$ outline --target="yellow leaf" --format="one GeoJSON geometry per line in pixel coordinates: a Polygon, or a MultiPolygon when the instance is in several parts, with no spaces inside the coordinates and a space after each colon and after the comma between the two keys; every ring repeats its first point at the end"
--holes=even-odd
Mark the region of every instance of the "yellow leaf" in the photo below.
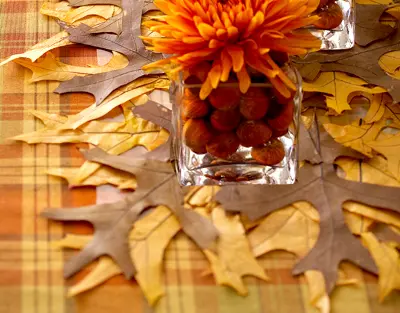
{"type": "Polygon", "coordinates": [[[69,24],[73,24],[78,21],[88,16],[99,16],[105,19],[108,19],[117,14],[121,12],[121,10],[119,7],[112,5],[89,5],[73,8],[66,2],[62,1],[57,3],[47,2],[43,3],[39,13],[57,18],[60,20],[69,24]]]}
{"type": "Polygon", "coordinates": [[[213,210],[211,214],[213,222],[220,234],[217,244],[217,254],[208,249],[204,251],[206,256],[210,262],[213,273],[218,284],[228,285],[233,288],[241,295],[247,295],[247,289],[242,280],[242,276],[251,275],[267,281],[268,279],[263,269],[256,260],[252,252],[246,237],[244,228],[240,220],[239,215],[235,215],[229,216],[222,208],[218,207],[213,210]]]}
{"type": "MultiPolygon", "coordinates": [[[[345,178],[349,180],[358,181],[376,184],[396,187],[400,187],[400,183],[396,179],[387,169],[387,161],[383,158],[378,156],[366,161],[362,161],[361,166],[359,161],[354,159],[341,157],[335,163],[339,165],[343,170],[345,174],[345,178]]],[[[396,213],[384,210],[380,210],[363,204],[352,202],[345,202],[343,206],[345,210],[379,222],[400,227],[400,216],[396,213]]]]}
{"type": "Polygon", "coordinates": [[[398,70],[400,66],[400,52],[398,51],[392,51],[381,56],[379,60],[379,64],[382,69],[386,72],[392,75],[397,78],[400,78],[400,74],[398,70]]]}
{"type": "Polygon", "coordinates": [[[189,193],[185,196],[185,202],[186,202],[190,205],[196,207],[201,207],[205,206],[212,201],[213,198],[220,189],[220,187],[218,186],[205,186],[201,187],[194,187],[194,189],[189,193]]]}
{"type": "Polygon", "coordinates": [[[372,233],[365,233],[361,235],[362,241],[369,251],[378,267],[379,271],[379,300],[383,301],[388,294],[392,291],[396,289],[400,289],[400,256],[398,251],[394,247],[389,244],[385,243],[380,243],[372,233]]]}
{"type": "Polygon", "coordinates": [[[347,225],[353,234],[358,235],[362,233],[367,232],[369,228],[374,222],[374,220],[364,216],[347,211],[344,211],[344,218],[347,225]]]}
{"type": "Polygon", "coordinates": [[[360,125],[358,121],[356,121],[349,125],[323,124],[325,129],[335,140],[337,142],[347,147],[349,147],[357,151],[370,157],[374,156],[373,155],[372,149],[368,143],[375,140],[378,135],[385,126],[385,122],[386,121],[382,120],[378,122],[371,124],[362,124],[360,125]]]}
{"type": "Polygon", "coordinates": [[[121,54],[113,52],[113,57],[107,65],[103,66],[88,66],[90,67],[73,66],[60,61],[50,52],[36,62],[32,62],[28,59],[24,58],[15,60],[15,62],[29,69],[33,72],[30,82],[34,82],[46,80],[63,81],[69,80],[76,76],[84,76],[90,74],[96,74],[110,71],[120,69],[127,66],[128,62],[127,58],[121,54]]]}
{"type": "Polygon", "coordinates": [[[64,125],[64,128],[69,129],[75,129],[88,122],[89,121],[102,117],[116,107],[128,101],[132,101],[136,105],[144,104],[148,98],[140,98],[141,95],[147,94],[156,89],[167,90],[169,87],[170,82],[168,79],[161,77],[143,77],[117,89],[110,94],[101,104],[97,105],[95,103],[82,111],[76,115],[64,125]]]}
{"type": "Polygon", "coordinates": [[[348,97],[352,92],[361,91],[373,94],[386,92],[386,90],[380,87],[368,87],[366,82],[361,79],[357,78],[338,72],[323,72],[317,79],[311,82],[303,82],[303,91],[327,93],[326,100],[327,106],[338,113],[340,113],[345,110],[352,110],[348,102],[348,97]]]}
{"type": "Polygon", "coordinates": [[[321,272],[313,270],[305,271],[305,275],[309,289],[310,297],[310,303],[314,306],[318,308],[321,313],[330,313],[330,299],[328,295],[325,291],[325,285],[324,278],[321,272]]]}
{"type": "Polygon", "coordinates": [[[388,161],[387,166],[388,170],[398,179],[400,180],[400,155],[399,151],[400,147],[400,134],[398,134],[388,138],[377,141],[371,141],[367,143],[369,147],[373,149],[381,154],[386,157],[387,161],[388,161]]]}
{"type": "MultiPolygon", "coordinates": [[[[162,279],[162,264],[164,252],[168,244],[181,228],[179,222],[169,209],[163,206],[159,206],[144,217],[136,222],[130,236],[129,240],[131,251],[131,257],[136,267],[137,271],[135,277],[150,305],[154,305],[157,301],[164,293],[164,289],[162,279]]],[[[77,284],[70,288],[68,295],[72,296],[88,290],[97,286],[113,276],[123,273],[111,258],[104,256],[99,259],[95,268],[82,280],[77,284]]],[[[82,249],[91,238],[91,236],[73,235],[69,235],[65,238],[57,243],[58,247],[77,248],[82,249]]]]}
{"type": "Polygon", "coordinates": [[[128,173],[111,168],[111,167],[102,166],[86,179],[76,185],[75,182],[75,178],[79,171],[79,168],[52,168],[47,171],[48,174],[54,176],[61,177],[67,180],[70,186],[70,187],[87,186],[98,186],[106,184],[116,185],[120,189],[135,189],[137,186],[136,180],[134,176],[128,173]]]}
{"type": "Polygon", "coordinates": [[[2,62],[0,62],[0,66],[1,66],[13,60],[20,58],[28,58],[33,62],[35,61],[44,54],[49,51],[56,48],[65,46],[73,44],[68,40],[69,34],[65,31],[63,31],[35,45],[25,52],[20,54],[16,54],[11,56],[2,62]]]}

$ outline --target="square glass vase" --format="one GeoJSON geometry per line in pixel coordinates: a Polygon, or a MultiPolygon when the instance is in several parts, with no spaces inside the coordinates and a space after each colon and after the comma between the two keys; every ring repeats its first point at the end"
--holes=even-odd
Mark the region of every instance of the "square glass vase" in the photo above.
{"type": "MultiPolygon", "coordinates": [[[[173,131],[172,152],[175,163],[176,172],[179,182],[182,186],[201,185],[256,184],[292,184],[296,181],[298,166],[298,125],[302,98],[301,77],[294,67],[288,65],[289,77],[296,84],[297,89],[293,96],[284,101],[280,100],[274,95],[273,88],[270,83],[253,83],[246,94],[240,93],[238,82],[220,83],[216,90],[219,96],[212,99],[212,94],[201,103],[208,107],[208,112],[200,118],[188,118],[184,116],[187,109],[186,102],[203,101],[197,98],[201,84],[185,84],[182,80],[173,82],[170,91],[170,98],[172,105],[173,131]],[[260,126],[257,136],[244,137],[252,141],[270,137],[264,144],[259,145],[239,144],[239,127],[244,123],[260,126]],[[247,104],[252,105],[253,112],[267,105],[268,109],[264,116],[256,121],[248,120],[242,113],[247,104]],[[289,124],[287,129],[274,130],[268,124],[268,119],[285,114],[289,111],[289,120],[283,122],[289,124]],[[260,161],[254,160],[252,150],[258,148],[260,152],[264,152],[262,148],[269,146],[269,155],[274,159],[280,159],[278,163],[272,164],[264,158],[260,161]],[[225,113],[233,94],[239,94],[239,102],[236,107],[228,110],[232,113],[225,113]],[[203,140],[209,130],[211,134],[208,144],[201,147],[195,147],[193,143],[203,140]],[[214,126],[227,124],[229,130],[217,130],[214,126]],[[215,109],[215,99],[219,99],[218,103],[224,110],[215,109]],[[234,152],[230,151],[228,156],[225,152],[233,147],[234,152]],[[272,149],[277,146],[278,151],[272,149]]],[[[201,110],[196,106],[196,110],[201,110]]]]}
{"type": "Polygon", "coordinates": [[[318,10],[316,14],[320,16],[322,24],[328,25],[340,16],[336,10],[341,10],[342,16],[340,25],[331,29],[320,29],[315,27],[311,27],[310,30],[312,34],[321,39],[321,50],[344,50],[353,48],[355,43],[355,4],[356,0],[338,0],[334,1],[329,1],[330,4],[318,10]]]}

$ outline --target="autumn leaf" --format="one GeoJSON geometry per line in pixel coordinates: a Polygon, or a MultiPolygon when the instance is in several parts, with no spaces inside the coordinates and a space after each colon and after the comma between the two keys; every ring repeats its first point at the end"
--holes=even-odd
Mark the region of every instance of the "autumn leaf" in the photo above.
{"type": "MultiPolygon", "coordinates": [[[[399,181],[387,170],[387,162],[384,158],[377,156],[371,159],[361,162],[358,160],[347,158],[340,158],[335,162],[344,172],[346,179],[350,180],[396,187],[400,187],[399,181]]],[[[380,222],[400,227],[400,215],[392,212],[379,209],[359,203],[351,202],[346,202],[343,206],[344,209],[355,214],[380,222]]]]}
{"type": "Polygon", "coordinates": [[[378,87],[368,87],[366,82],[361,79],[338,72],[323,72],[313,82],[303,82],[303,90],[309,92],[319,92],[327,94],[326,97],[326,103],[328,107],[340,114],[345,110],[351,110],[348,100],[349,95],[353,92],[361,91],[374,94],[377,93],[384,93],[385,89],[378,87]]]}
{"type": "Polygon", "coordinates": [[[357,45],[362,46],[366,46],[375,41],[383,39],[389,36],[395,29],[387,25],[380,23],[380,18],[385,11],[386,11],[388,7],[384,5],[366,5],[356,4],[356,8],[357,16],[356,14],[355,35],[355,41],[357,45]]]}
{"type": "Polygon", "coordinates": [[[389,243],[395,247],[398,248],[400,247],[400,229],[393,226],[390,226],[382,223],[378,223],[372,227],[371,231],[380,241],[389,243]]]}
{"type": "Polygon", "coordinates": [[[345,146],[345,147],[349,147],[369,157],[373,157],[373,150],[368,143],[376,139],[378,135],[381,131],[386,125],[385,120],[379,120],[381,121],[371,124],[364,124],[360,121],[356,121],[351,124],[347,125],[325,124],[323,125],[325,129],[335,140],[337,142],[345,146]]]}
{"type": "Polygon", "coordinates": [[[76,77],[71,80],[61,83],[55,92],[59,93],[74,92],[85,92],[93,94],[95,97],[97,105],[101,104],[115,90],[145,75],[145,72],[141,68],[145,65],[162,58],[162,55],[148,51],[139,37],[141,34],[141,16],[145,4],[143,0],[133,2],[129,0],[122,0],[121,5],[125,13],[122,18],[122,32],[118,35],[106,33],[96,34],[90,34],[91,27],[82,24],[77,27],[69,27],[65,25],[64,27],[70,35],[69,40],[76,43],[80,43],[121,53],[127,57],[129,64],[125,68],[107,73],[102,73],[84,77],[76,77]]]}
{"type": "Polygon", "coordinates": [[[344,218],[347,225],[352,233],[356,235],[359,235],[363,233],[368,231],[371,226],[374,222],[374,220],[370,218],[348,211],[344,211],[344,218]]]}
{"type": "Polygon", "coordinates": [[[29,59],[24,58],[13,60],[17,63],[29,69],[33,72],[30,82],[34,82],[46,80],[64,81],[69,80],[76,76],[82,76],[112,71],[118,69],[125,67],[128,63],[127,59],[122,54],[114,53],[112,58],[105,66],[88,66],[90,67],[74,66],[63,63],[50,52],[48,52],[44,57],[34,62],[29,61],[29,59]]]}
{"type": "Polygon", "coordinates": [[[61,177],[67,180],[71,188],[75,187],[86,186],[98,186],[106,184],[110,184],[115,186],[121,189],[135,189],[137,185],[135,178],[131,175],[121,171],[119,171],[109,167],[102,166],[86,179],[76,185],[76,177],[79,172],[79,168],[52,168],[47,171],[47,174],[54,176],[61,177]]]}
{"type": "Polygon", "coordinates": [[[213,223],[219,232],[219,237],[217,243],[217,252],[216,254],[210,250],[203,250],[209,261],[216,280],[218,284],[227,285],[235,289],[241,295],[247,295],[248,291],[242,280],[242,276],[251,275],[264,280],[269,280],[261,266],[257,262],[252,252],[246,237],[244,228],[240,221],[240,217],[236,215],[229,216],[222,208],[218,207],[213,209],[211,214],[213,223]]]}
{"type": "Polygon", "coordinates": [[[379,300],[382,301],[395,289],[400,289],[400,257],[399,253],[396,248],[387,243],[380,243],[372,233],[362,233],[361,236],[363,242],[370,252],[376,263],[379,269],[379,300]]]}
{"type": "Polygon", "coordinates": [[[58,19],[69,24],[73,24],[78,21],[88,16],[97,16],[101,17],[106,20],[120,13],[121,11],[120,7],[106,4],[102,5],[82,6],[76,8],[72,8],[66,1],[60,1],[62,2],[55,3],[47,2],[43,3],[40,9],[40,13],[46,15],[57,18],[58,19]]]}
{"type": "Polygon", "coordinates": [[[393,98],[395,102],[400,101],[400,81],[388,75],[379,65],[379,60],[381,56],[388,52],[395,51],[400,49],[400,31],[398,27],[394,32],[392,36],[387,37],[387,39],[374,42],[366,47],[362,47],[357,45],[351,50],[320,52],[312,53],[303,58],[298,58],[294,61],[302,65],[313,63],[321,63],[321,72],[327,72],[338,71],[343,72],[357,76],[358,78],[367,82],[382,87],[374,87],[380,89],[385,88],[393,98]]]}
{"type": "MultiPolygon", "coordinates": [[[[130,255],[136,267],[137,271],[135,277],[150,305],[154,305],[160,297],[164,296],[163,275],[163,269],[162,264],[165,250],[168,244],[180,229],[179,222],[169,209],[163,206],[159,206],[134,223],[133,229],[130,233],[129,238],[130,255]]],[[[123,273],[113,259],[107,256],[102,256],[92,271],[81,281],[69,289],[68,295],[73,296],[91,289],[103,283],[113,276],[123,273]]],[[[55,243],[56,247],[64,248],[83,249],[91,240],[93,236],[73,235],[69,234],[61,240],[55,243]]]]}

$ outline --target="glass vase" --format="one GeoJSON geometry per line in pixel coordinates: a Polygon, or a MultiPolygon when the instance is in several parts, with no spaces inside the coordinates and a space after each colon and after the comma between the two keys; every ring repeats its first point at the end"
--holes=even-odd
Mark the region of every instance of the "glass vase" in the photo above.
{"type": "Polygon", "coordinates": [[[201,85],[184,83],[182,79],[172,84],[170,91],[170,97],[173,108],[173,137],[172,146],[178,179],[182,186],[197,185],[254,184],[293,184],[296,179],[298,164],[298,123],[302,97],[301,84],[301,77],[295,68],[290,65],[285,65],[285,71],[298,88],[289,99],[283,98],[275,93],[271,84],[256,78],[252,80],[251,86],[246,94],[240,93],[238,83],[234,80],[219,84],[217,88],[203,102],[198,96],[201,85]]]}
{"type": "Polygon", "coordinates": [[[355,0],[326,0],[321,2],[322,7],[315,12],[315,13],[321,17],[320,21],[317,23],[318,25],[311,28],[311,33],[322,40],[321,50],[344,50],[353,48],[355,41],[355,0]]]}

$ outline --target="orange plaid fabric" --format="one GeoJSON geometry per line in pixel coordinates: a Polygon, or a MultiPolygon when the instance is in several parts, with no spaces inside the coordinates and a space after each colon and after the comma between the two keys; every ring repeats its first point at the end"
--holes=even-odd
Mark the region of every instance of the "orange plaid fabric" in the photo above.
{"type": "MultiPolygon", "coordinates": [[[[164,269],[165,295],[154,309],[150,309],[136,281],[127,281],[121,276],[114,277],[100,287],[71,299],[66,296],[68,285],[74,284],[90,271],[90,266],[70,280],[64,281],[62,274],[64,262],[75,252],[54,250],[51,241],[64,237],[64,233],[87,233],[91,231],[90,227],[83,225],[54,223],[39,217],[41,210],[48,207],[70,207],[91,204],[96,201],[95,189],[85,188],[69,190],[65,181],[45,175],[50,167],[77,167],[83,162],[74,145],[30,145],[6,141],[10,137],[39,129],[43,126],[28,112],[33,109],[54,113],[75,114],[93,102],[92,96],[84,94],[59,95],[52,93],[58,84],[53,82],[28,83],[31,73],[17,64],[10,63],[0,69],[0,313],[77,313],[128,312],[143,313],[148,312],[193,313],[279,313],[318,312],[309,303],[307,286],[303,277],[292,277],[290,270],[296,261],[295,257],[287,253],[274,252],[259,259],[272,281],[268,283],[252,278],[246,278],[250,294],[243,298],[227,288],[215,285],[213,277],[202,275],[208,268],[208,263],[202,253],[181,233],[169,246],[165,256],[164,269]]],[[[0,59],[22,52],[34,44],[51,36],[59,31],[59,27],[55,21],[43,16],[38,12],[43,1],[33,0],[0,0],[0,59]]],[[[398,313],[400,309],[400,293],[394,293],[380,305],[377,300],[377,279],[354,267],[351,274],[361,282],[358,286],[341,287],[333,292],[332,299],[332,312],[349,313],[398,313]]],[[[65,62],[82,65],[96,63],[96,50],[87,48],[70,46],[54,52],[65,62]]]]}

